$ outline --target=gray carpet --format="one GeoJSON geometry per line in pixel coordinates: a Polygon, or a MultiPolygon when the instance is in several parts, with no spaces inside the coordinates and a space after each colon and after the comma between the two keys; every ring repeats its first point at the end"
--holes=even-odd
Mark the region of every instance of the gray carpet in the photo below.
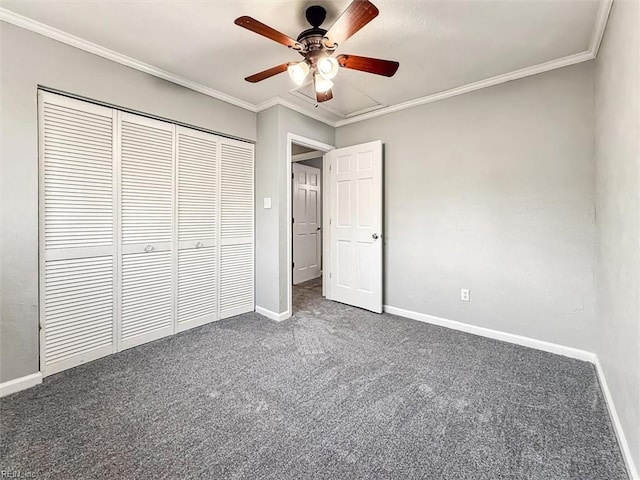
{"type": "Polygon", "coordinates": [[[320,299],[318,282],[313,281],[295,289],[296,312],[293,319],[278,324],[254,313],[229,319],[135,348],[47,378],[41,386],[1,399],[0,470],[31,472],[37,478],[73,479],[140,478],[267,479],[622,479],[627,477],[593,367],[587,363],[388,315],[377,315],[320,299]]]}

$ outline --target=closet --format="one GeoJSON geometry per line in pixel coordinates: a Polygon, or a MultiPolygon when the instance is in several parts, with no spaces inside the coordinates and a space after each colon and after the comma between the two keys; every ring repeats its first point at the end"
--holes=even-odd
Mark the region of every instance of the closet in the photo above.
{"type": "Polygon", "coordinates": [[[40,217],[40,274],[41,372],[48,375],[112,353],[219,319],[254,310],[254,145],[248,143],[42,91],[39,95],[40,217]]]}

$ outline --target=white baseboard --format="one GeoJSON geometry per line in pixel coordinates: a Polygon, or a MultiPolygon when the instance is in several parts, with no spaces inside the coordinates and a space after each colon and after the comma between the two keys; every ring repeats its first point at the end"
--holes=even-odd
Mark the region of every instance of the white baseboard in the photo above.
{"type": "Polygon", "coordinates": [[[42,375],[40,371],[36,373],[14,379],[0,384],[0,397],[2,397],[27,389],[32,387],[38,384],[42,383],[42,375]]]}
{"type": "Polygon", "coordinates": [[[595,363],[596,356],[594,353],[579,349],[510,333],[503,332],[447,319],[426,314],[411,311],[387,305],[384,305],[384,311],[388,313],[428,323],[485,337],[499,340],[532,348],[576,359],[595,363]]]}
{"type": "Polygon", "coordinates": [[[595,368],[618,440],[631,480],[640,480],[640,476],[636,468],[619,418],[601,366],[597,355],[591,352],[540,340],[463,323],[417,312],[407,310],[396,307],[385,305],[383,310],[388,313],[423,322],[477,335],[520,345],[592,363],[595,368]]]}
{"type": "Polygon", "coordinates": [[[594,363],[601,388],[603,392],[605,399],[614,428],[627,468],[631,480],[640,480],[640,474],[636,467],[619,418],[615,406],[611,393],[607,384],[605,375],[597,355],[594,363]]]}
{"type": "Polygon", "coordinates": [[[286,311],[281,313],[277,313],[263,307],[257,306],[255,308],[256,313],[258,313],[272,320],[277,321],[282,321],[287,319],[291,317],[290,311],[286,311]]]}

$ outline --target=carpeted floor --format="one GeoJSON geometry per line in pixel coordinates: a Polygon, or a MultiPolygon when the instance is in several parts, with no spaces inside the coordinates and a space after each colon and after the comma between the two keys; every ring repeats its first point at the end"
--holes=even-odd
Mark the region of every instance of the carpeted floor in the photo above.
{"type": "Polygon", "coordinates": [[[253,313],[211,324],[114,355],[47,378],[41,386],[1,399],[0,471],[19,470],[36,478],[74,479],[141,478],[264,479],[548,479],[611,480],[628,478],[592,365],[583,362],[389,315],[378,315],[321,299],[317,280],[296,288],[294,318],[279,324],[253,313]]]}

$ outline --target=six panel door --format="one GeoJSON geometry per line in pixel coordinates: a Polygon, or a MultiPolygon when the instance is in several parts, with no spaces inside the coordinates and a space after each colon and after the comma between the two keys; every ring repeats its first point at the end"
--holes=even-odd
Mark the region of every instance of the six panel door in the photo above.
{"type": "Polygon", "coordinates": [[[381,313],[382,307],[382,147],[380,140],[363,144],[332,150],[327,154],[331,162],[329,187],[330,195],[330,220],[331,258],[329,299],[381,313]]]}
{"type": "Polygon", "coordinates": [[[320,176],[320,169],[294,162],[292,166],[293,177],[293,285],[298,284],[319,277],[321,273],[321,246],[320,207],[321,203],[320,176]]]}

